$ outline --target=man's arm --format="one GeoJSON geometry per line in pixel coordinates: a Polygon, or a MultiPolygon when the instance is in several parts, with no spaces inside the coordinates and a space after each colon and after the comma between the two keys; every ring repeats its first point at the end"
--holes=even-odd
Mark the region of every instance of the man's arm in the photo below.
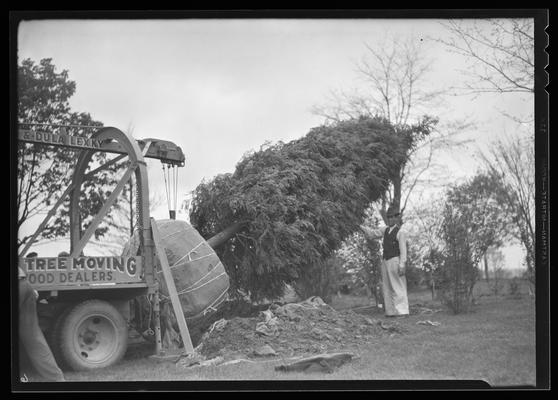
{"type": "Polygon", "coordinates": [[[398,240],[400,253],[399,258],[399,275],[404,275],[405,273],[405,266],[407,258],[407,238],[405,232],[401,230],[398,231],[397,238],[398,240]]]}
{"type": "Polygon", "coordinates": [[[366,236],[372,239],[374,239],[381,238],[384,234],[386,227],[385,226],[380,228],[374,229],[368,227],[363,226],[361,229],[365,235],[366,236]]]}

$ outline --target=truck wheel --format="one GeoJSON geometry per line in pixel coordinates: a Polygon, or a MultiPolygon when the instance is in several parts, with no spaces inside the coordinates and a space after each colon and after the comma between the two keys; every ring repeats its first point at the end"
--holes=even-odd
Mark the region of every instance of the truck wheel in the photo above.
{"type": "Polygon", "coordinates": [[[50,347],[57,362],[60,368],[64,369],[67,367],[61,354],[60,343],[61,345],[61,328],[62,324],[71,308],[62,311],[56,318],[52,326],[50,331],[46,337],[50,347]]]}
{"type": "Polygon", "coordinates": [[[127,346],[128,334],[126,321],[114,306],[103,300],[87,300],[71,308],[63,318],[57,331],[59,335],[57,349],[64,364],[74,370],[88,370],[106,367],[117,363],[125,354],[127,346]]]}

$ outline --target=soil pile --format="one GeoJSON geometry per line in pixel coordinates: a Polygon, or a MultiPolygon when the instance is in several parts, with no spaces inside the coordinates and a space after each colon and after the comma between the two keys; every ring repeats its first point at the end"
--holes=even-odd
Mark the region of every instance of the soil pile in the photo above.
{"type": "Polygon", "coordinates": [[[353,347],[379,337],[402,333],[398,324],[375,319],[350,311],[337,311],[325,303],[317,296],[301,302],[282,305],[274,304],[254,317],[236,317],[229,320],[222,319],[214,323],[204,335],[196,351],[207,358],[222,357],[226,359],[245,357],[252,358],[270,356],[292,357],[336,351],[353,347]]]}

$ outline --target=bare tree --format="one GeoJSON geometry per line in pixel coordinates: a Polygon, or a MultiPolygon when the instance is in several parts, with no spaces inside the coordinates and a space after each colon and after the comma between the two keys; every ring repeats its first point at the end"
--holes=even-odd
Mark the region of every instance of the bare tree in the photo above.
{"type": "Polygon", "coordinates": [[[487,19],[486,20],[464,21],[451,20],[442,24],[449,33],[449,38],[436,40],[448,46],[450,50],[467,58],[471,62],[463,72],[470,78],[463,87],[455,88],[465,93],[473,94],[488,93],[534,93],[534,19],[487,19]]]}
{"type": "Polygon", "coordinates": [[[407,162],[392,180],[392,184],[379,205],[379,213],[385,221],[385,213],[389,204],[395,204],[403,213],[412,192],[421,186],[434,184],[443,179],[433,180],[432,176],[443,173],[444,169],[436,161],[436,152],[449,145],[458,145],[455,135],[468,128],[470,123],[462,121],[446,125],[442,128],[437,127],[437,119],[428,116],[428,111],[442,103],[444,90],[425,89],[432,60],[426,57],[419,40],[393,38],[375,47],[365,43],[366,53],[356,65],[356,72],[362,83],[361,88],[351,91],[341,90],[331,91],[324,105],[313,106],[312,113],[324,117],[326,123],[334,123],[344,119],[355,119],[362,116],[379,116],[385,118],[395,127],[398,134],[407,135],[414,141],[407,154],[407,162]]]}
{"type": "Polygon", "coordinates": [[[499,140],[492,145],[487,152],[481,153],[481,157],[488,171],[500,179],[502,184],[494,188],[505,207],[510,212],[510,216],[516,228],[515,237],[520,241],[525,251],[528,276],[533,284],[535,277],[534,271],[535,267],[535,162],[533,138],[522,138],[518,136],[511,136],[507,138],[499,140]]]}
{"type": "MultiPolygon", "coordinates": [[[[128,189],[126,193],[122,193],[118,208],[114,213],[114,220],[112,225],[113,229],[111,229],[103,240],[92,241],[91,246],[101,249],[115,255],[120,255],[123,248],[133,234],[136,229],[137,223],[135,211],[136,207],[135,200],[135,192],[128,189]]],[[[164,197],[161,193],[151,192],[149,196],[149,206],[150,214],[164,203],[164,197]]]]}
{"type": "MultiPolygon", "coordinates": [[[[438,38],[437,41],[446,45],[451,51],[465,57],[468,67],[462,71],[469,78],[463,87],[455,87],[456,93],[477,96],[487,93],[510,94],[516,96],[527,95],[531,100],[534,93],[534,19],[487,19],[474,21],[454,20],[442,23],[449,34],[447,38],[438,38]]],[[[513,136],[495,142],[481,157],[488,171],[498,177],[502,183],[494,190],[499,192],[501,200],[506,207],[516,227],[515,235],[525,250],[529,279],[534,283],[535,237],[534,225],[535,211],[535,187],[533,131],[533,108],[529,108],[527,119],[501,111],[503,115],[521,125],[520,130],[532,132],[524,138],[513,136]]]]}
{"type": "Polygon", "coordinates": [[[340,90],[332,90],[325,104],[313,106],[312,113],[324,117],[327,123],[332,123],[363,116],[371,117],[376,116],[384,117],[396,126],[403,126],[419,119],[435,102],[440,101],[443,90],[424,90],[424,83],[433,61],[424,57],[418,41],[411,39],[402,40],[397,38],[392,38],[375,47],[365,43],[366,52],[359,62],[355,63],[356,73],[362,84],[358,89],[340,90]]]}
{"type": "Polygon", "coordinates": [[[409,215],[413,222],[412,229],[409,234],[413,241],[419,244],[420,251],[418,255],[423,262],[429,258],[431,252],[441,249],[443,245],[440,240],[438,232],[439,232],[441,223],[441,211],[444,205],[444,199],[437,196],[432,196],[418,204],[414,205],[409,215]]]}

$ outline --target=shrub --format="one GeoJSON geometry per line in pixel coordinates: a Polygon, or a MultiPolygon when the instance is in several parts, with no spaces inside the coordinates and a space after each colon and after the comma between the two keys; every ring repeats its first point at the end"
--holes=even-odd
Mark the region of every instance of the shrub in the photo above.
{"type": "Polygon", "coordinates": [[[304,269],[302,273],[293,285],[295,291],[300,298],[305,299],[314,296],[320,296],[326,303],[330,303],[334,294],[338,291],[340,279],[344,273],[342,266],[342,260],[334,256],[324,261],[313,264],[304,269]]]}
{"type": "Polygon", "coordinates": [[[442,226],[442,235],[446,246],[443,256],[443,262],[442,267],[436,270],[437,286],[439,289],[440,300],[456,314],[469,311],[472,304],[472,294],[474,286],[479,278],[479,271],[473,258],[469,235],[465,221],[462,221],[463,215],[457,210],[450,205],[446,205],[444,212],[444,216],[442,226]]]}

